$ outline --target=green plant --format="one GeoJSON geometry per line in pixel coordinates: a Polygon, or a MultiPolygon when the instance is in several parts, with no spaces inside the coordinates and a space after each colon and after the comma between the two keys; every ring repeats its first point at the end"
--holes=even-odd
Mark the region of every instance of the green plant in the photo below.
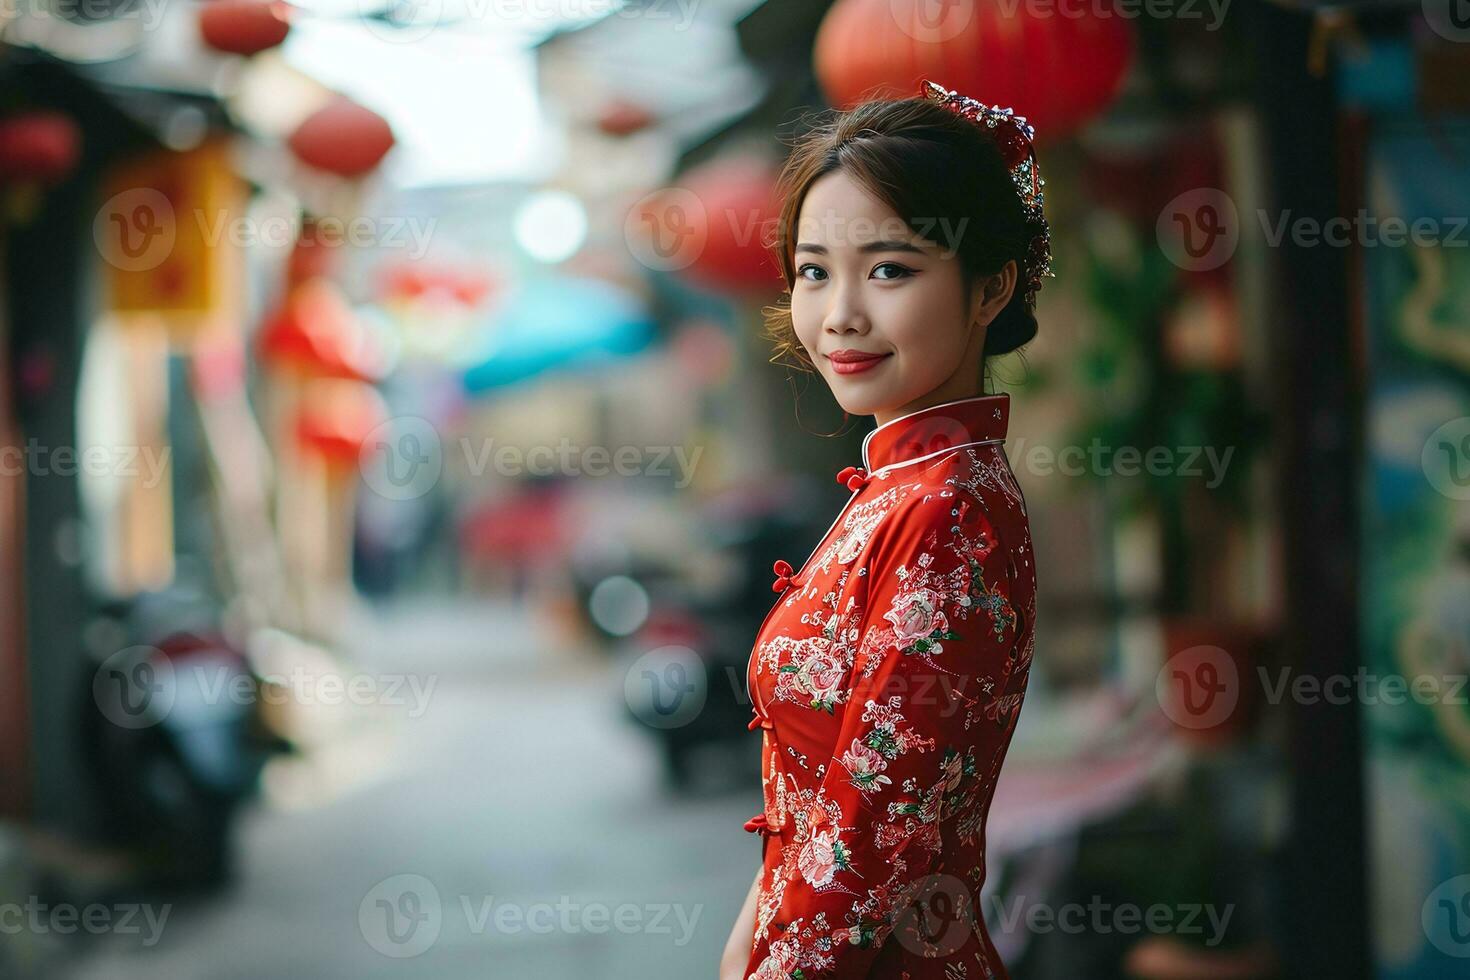
{"type": "Polygon", "coordinates": [[[1240,368],[1212,369],[1175,364],[1168,354],[1165,332],[1170,315],[1187,295],[1188,282],[1150,235],[1118,220],[1085,245],[1084,288],[1096,317],[1097,331],[1076,359],[1079,382],[1096,409],[1074,436],[1081,446],[1134,447],[1142,454],[1162,446],[1177,463],[1192,452],[1224,463],[1213,485],[1191,473],[1140,466],[1136,476],[1110,480],[1108,472],[1085,471],[1100,484],[1120,517],[1156,512],[1162,527],[1165,594],[1159,598],[1165,612],[1182,612],[1200,603],[1199,562],[1212,560],[1211,549],[1228,518],[1245,516],[1249,506],[1248,483],[1252,465],[1268,434],[1267,414],[1250,402],[1240,368]]]}

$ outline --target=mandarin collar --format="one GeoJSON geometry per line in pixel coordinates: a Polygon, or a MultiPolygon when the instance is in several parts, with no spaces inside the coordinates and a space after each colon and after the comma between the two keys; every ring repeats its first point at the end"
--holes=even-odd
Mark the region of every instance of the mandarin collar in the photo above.
{"type": "Polygon", "coordinates": [[[913,462],[945,450],[976,443],[1003,441],[1006,436],[1010,405],[1009,393],[968,397],[927,407],[891,420],[877,427],[865,437],[862,447],[864,468],[870,473],[898,463],[913,462]]]}

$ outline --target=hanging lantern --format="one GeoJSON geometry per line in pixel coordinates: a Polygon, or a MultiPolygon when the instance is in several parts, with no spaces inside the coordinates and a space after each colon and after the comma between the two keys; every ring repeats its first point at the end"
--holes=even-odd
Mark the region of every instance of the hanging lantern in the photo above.
{"type": "Polygon", "coordinates": [[[337,466],[350,468],[358,466],[360,450],[372,432],[388,420],[388,412],[381,395],[368,383],[344,379],[321,379],[309,383],[303,390],[295,422],[295,435],[299,447],[305,452],[337,466]]]}
{"type": "Polygon", "coordinates": [[[292,151],[301,161],[319,169],[347,177],[357,177],[374,169],[395,143],[391,128],[383,117],[345,97],[340,96],[305,119],[290,136],[288,142],[292,151]]]}
{"type": "Polygon", "coordinates": [[[780,272],[770,257],[766,240],[780,214],[775,192],[775,176],[764,160],[739,158],[717,161],[689,171],[678,187],[648,197],[630,225],[651,239],[646,244],[650,255],[668,262],[668,268],[681,269],[688,278],[712,290],[737,293],[779,290],[781,286],[780,272]]]}
{"type": "Polygon", "coordinates": [[[290,289],[282,306],[265,324],[258,339],[259,356],[272,367],[308,376],[373,380],[384,374],[384,356],[335,283],[323,278],[314,278],[290,289]]]}
{"type": "Polygon", "coordinates": [[[599,130],[606,134],[614,136],[627,136],[645,129],[655,120],[653,114],[643,106],[620,98],[615,98],[603,104],[598,112],[597,123],[599,130]]]}
{"type": "Polygon", "coordinates": [[[294,286],[316,277],[333,277],[339,264],[337,250],[342,244],[341,240],[322,235],[315,220],[308,218],[303,221],[297,240],[287,263],[286,276],[288,286],[294,286]]]}
{"type": "Polygon", "coordinates": [[[451,304],[466,307],[476,307],[488,297],[495,285],[493,276],[486,270],[467,266],[435,265],[422,260],[391,265],[381,273],[380,293],[386,302],[424,302],[433,305],[451,304]]]}
{"type": "Polygon", "coordinates": [[[1073,132],[1112,103],[1131,64],[1136,49],[1133,22],[1112,11],[1099,11],[1084,0],[1057,0],[1055,9],[1034,10],[1026,4],[1008,6],[998,0],[959,0],[941,5],[937,17],[933,0],[838,0],[822,21],[815,44],[815,71],[831,104],[845,109],[867,98],[905,98],[917,95],[923,78],[984,102],[1014,109],[1036,128],[1037,141],[1054,140],[1073,132]]]}
{"type": "Polygon", "coordinates": [[[210,0],[199,9],[198,20],[201,37],[205,44],[217,51],[248,56],[281,45],[290,30],[290,8],[288,4],[274,0],[210,0]]]}
{"type": "Polygon", "coordinates": [[[65,114],[53,111],[28,111],[0,120],[0,182],[33,183],[48,185],[60,183],[75,167],[80,156],[81,135],[77,124],[65,114]]]}

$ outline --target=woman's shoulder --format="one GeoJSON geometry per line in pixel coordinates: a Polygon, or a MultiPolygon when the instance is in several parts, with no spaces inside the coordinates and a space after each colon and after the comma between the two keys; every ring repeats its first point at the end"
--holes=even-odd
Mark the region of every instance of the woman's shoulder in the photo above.
{"type": "Polygon", "coordinates": [[[959,449],[922,466],[879,473],[889,499],[874,527],[866,554],[866,564],[885,563],[895,565],[941,549],[959,547],[968,552],[983,544],[987,550],[1006,546],[1006,542],[1024,540],[1026,519],[1024,499],[998,443],[959,449]]]}
{"type": "Polygon", "coordinates": [[[943,523],[949,511],[961,506],[1000,518],[1008,511],[1024,519],[1025,513],[1024,498],[1000,442],[963,447],[910,468],[897,467],[878,473],[878,478],[892,488],[894,498],[885,523],[943,523]]]}

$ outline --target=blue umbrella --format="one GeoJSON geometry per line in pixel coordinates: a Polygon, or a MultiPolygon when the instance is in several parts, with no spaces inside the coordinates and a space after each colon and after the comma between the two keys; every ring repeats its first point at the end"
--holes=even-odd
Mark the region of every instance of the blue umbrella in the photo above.
{"type": "Polygon", "coordinates": [[[462,379],[465,390],[473,395],[528,379],[550,369],[612,361],[644,350],[655,337],[654,322],[641,302],[631,294],[607,282],[591,279],[546,277],[526,282],[499,307],[471,345],[462,379]]]}

